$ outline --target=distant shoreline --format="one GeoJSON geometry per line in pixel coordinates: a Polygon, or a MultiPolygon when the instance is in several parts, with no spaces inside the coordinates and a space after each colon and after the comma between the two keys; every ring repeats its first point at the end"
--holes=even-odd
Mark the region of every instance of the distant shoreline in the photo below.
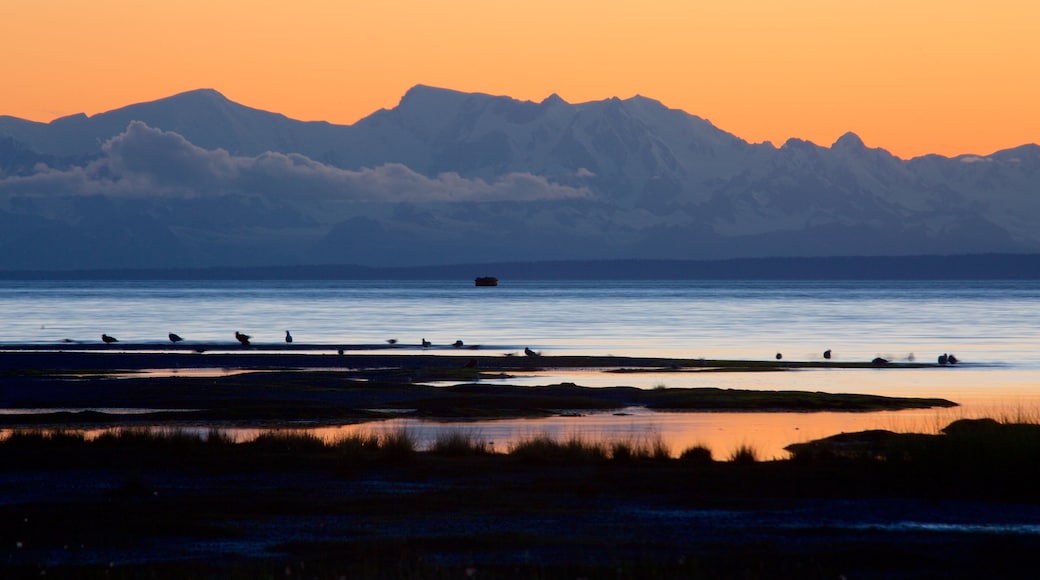
{"type": "Polygon", "coordinates": [[[1040,280],[1040,254],[995,254],[740,258],[717,260],[661,260],[639,259],[514,262],[382,267],[345,264],[145,269],[140,268],[71,270],[16,270],[0,271],[0,280],[269,280],[420,280],[471,279],[477,276],[497,276],[505,286],[511,280],[954,280],[1040,280]]]}

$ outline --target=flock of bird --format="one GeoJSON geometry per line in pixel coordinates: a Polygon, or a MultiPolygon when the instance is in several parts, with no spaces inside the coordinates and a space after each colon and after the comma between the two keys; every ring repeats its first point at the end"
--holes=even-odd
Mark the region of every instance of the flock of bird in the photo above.
{"type": "MultiPolygon", "coordinates": [[[[233,337],[243,346],[250,346],[252,337],[248,335],[236,330],[233,337]]],[[[103,333],[100,339],[106,344],[110,344],[119,342],[119,340],[113,336],[103,333]]],[[[168,336],[169,341],[174,344],[184,341],[184,338],[177,334],[170,332],[168,336]]],[[[284,339],[285,343],[289,344],[293,343],[293,337],[290,331],[286,329],[284,339]]],[[[456,340],[451,346],[455,348],[464,348],[466,346],[462,340],[456,340]]],[[[424,348],[429,348],[433,343],[422,337],[420,345],[424,348]]],[[[525,347],[525,354],[528,356],[536,356],[541,354],[537,352],[525,347]]],[[[391,345],[397,344],[398,339],[388,339],[385,341],[391,345]]],[[[468,348],[479,348],[476,346],[469,346],[468,348]]]]}
{"type": "MultiPolygon", "coordinates": [[[[938,357],[937,361],[939,365],[955,365],[960,361],[953,354],[945,353],[938,357]]],[[[233,336],[243,346],[249,346],[252,336],[236,331],[233,336]]],[[[101,340],[108,345],[119,341],[114,337],[107,334],[101,334],[101,340]]],[[[180,335],[170,332],[168,336],[170,342],[175,344],[184,340],[180,335]]],[[[542,354],[525,346],[524,352],[526,356],[538,356],[542,354]]],[[[877,365],[888,364],[888,360],[881,357],[876,357],[871,362],[877,365]]],[[[294,341],[290,331],[286,330],[284,340],[289,345],[294,341]]],[[[828,349],[823,352],[823,359],[832,360],[832,349],[828,349]]],[[[456,340],[451,346],[455,348],[463,348],[466,344],[461,340],[456,340]]],[[[422,337],[421,346],[428,349],[433,343],[422,337]]],[[[775,356],[775,360],[782,360],[783,354],[778,352],[775,356]]],[[[398,343],[397,339],[388,339],[387,342],[392,345],[398,343]]]]}
{"type": "MultiPolygon", "coordinates": [[[[241,345],[246,346],[250,345],[251,336],[235,330],[234,337],[241,345]]],[[[101,340],[107,344],[116,343],[120,341],[115,337],[104,333],[101,336],[101,340]]],[[[168,336],[169,341],[174,344],[181,342],[185,339],[178,334],[170,332],[168,336]]],[[[284,339],[286,343],[293,343],[293,338],[289,330],[286,330],[284,339]]]]}

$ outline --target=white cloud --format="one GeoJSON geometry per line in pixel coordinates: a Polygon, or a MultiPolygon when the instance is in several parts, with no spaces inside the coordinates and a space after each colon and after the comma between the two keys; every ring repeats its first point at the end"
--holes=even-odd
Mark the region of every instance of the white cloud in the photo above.
{"type": "Polygon", "coordinates": [[[63,170],[40,167],[35,175],[0,179],[0,194],[42,195],[59,194],[81,194],[146,197],[165,196],[191,197],[230,194],[260,195],[281,201],[306,200],[393,202],[523,201],[589,197],[589,191],[552,183],[544,178],[528,174],[511,174],[492,182],[466,178],[450,172],[431,179],[399,164],[389,164],[376,168],[354,171],[335,168],[296,154],[267,153],[254,157],[236,157],[221,149],[208,150],[195,146],[177,133],[161,131],[135,121],[122,133],[104,144],[102,157],[86,166],[63,170]]]}

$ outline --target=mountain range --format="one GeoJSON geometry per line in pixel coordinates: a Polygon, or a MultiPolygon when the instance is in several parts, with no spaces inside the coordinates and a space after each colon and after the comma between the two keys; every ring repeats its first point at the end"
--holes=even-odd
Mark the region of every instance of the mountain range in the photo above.
{"type": "Polygon", "coordinates": [[[418,266],[458,263],[590,260],[679,260],[754,257],[892,256],[1040,252],[1040,146],[1030,144],[985,155],[927,156],[902,160],[848,132],[828,148],[794,138],[779,146],[747,142],[698,117],[641,96],[572,104],[555,95],[537,102],[416,85],[391,109],[383,109],[351,125],[301,121],[234,103],[214,90],[197,90],[92,116],[75,115],[44,123],[0,116],[0,270],[35,270],[351,264],[370,266],[418,266]]]}

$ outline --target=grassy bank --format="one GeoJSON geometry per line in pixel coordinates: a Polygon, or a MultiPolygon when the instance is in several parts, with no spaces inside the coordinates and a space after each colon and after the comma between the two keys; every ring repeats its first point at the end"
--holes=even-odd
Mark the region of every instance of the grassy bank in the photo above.
{"type": "Polygon", "coordinates": [[[759,461],[755,449],[745,446],[722,458],[705,448],[668,449],[654,437],[601,442],[536,434],[501,451],[467,430],[446,432],[424,448],[406,431],[354,435],[330,441],[292,430],[266,433],[250,441],[235,442],[218,430],[200,434],[175,430],[118,429],[92,439],[69,430],[22,430],[0,441],[0,554],[8,571],[17,576],[147,578],[211,577],[534,578],[579,577],[801,577],[920,575],[940,577],[1026,570],[1033,562],[1035,537],[1015,530],[1040,518],[1040,493],[1034,487],[1040,426],[961,420],[934,436],[872,432],[844,435],[795,447],[789,460],[759,461]],[[905,526],[908,521],[936,522],[965,529],[954,534],[929,531],[889,531],[886,525],[905,526]]]}

